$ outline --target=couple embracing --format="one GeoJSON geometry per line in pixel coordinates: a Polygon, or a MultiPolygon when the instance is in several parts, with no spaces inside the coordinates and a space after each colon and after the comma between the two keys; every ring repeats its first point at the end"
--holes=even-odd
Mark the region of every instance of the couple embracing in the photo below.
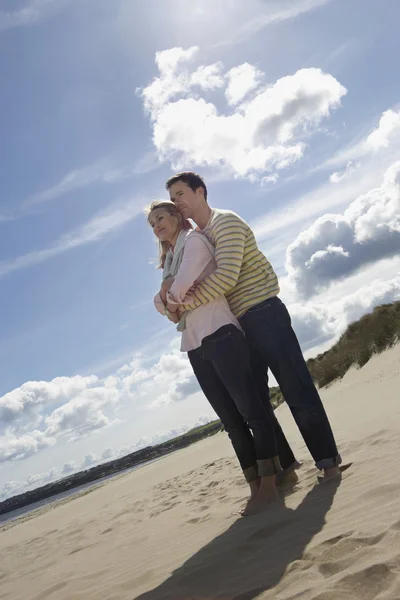
{"type": "Polygon", "coordinates": [[[278,279],[270,263],[258,248],[253,231],[245,221],[231,211],[210,208],[206,184],[200,176],[191,171],[172,176],[165,184],[171,200],[153,202],[148,210],[148,221],[159,241],[159,267],[163,269],[162,286],[154,300],[157,310],[175,323],[182,335],[181,350],[187,354],[200,387],[227,431],[250,490],[250,498],[241,514],[250,515],[262,511],[278,498],[277,486],[284,481],[297,481],[295,470],[298,464],[277,420],[269,400],[267,369],[273,373],[318,469],[322,470],[326,479],[339,476],[341,460],[325,410],[307,367],[285,306],[278,297],[279,289],[278,279]],[[194,230],[189,219],[197,226],[194,230]]]}

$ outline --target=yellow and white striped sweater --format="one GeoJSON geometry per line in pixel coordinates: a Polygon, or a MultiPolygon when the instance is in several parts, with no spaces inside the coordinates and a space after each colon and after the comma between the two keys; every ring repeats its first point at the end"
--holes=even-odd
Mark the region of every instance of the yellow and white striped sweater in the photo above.
{"type": "Polygon", "coordinates": [[[225,295],[232,311],[238,319],[250,308],[278,294],[279,290],[278,279],[270,263],[258,247],[252,230],[244,220],[232,211],[217,209],[213,209],[208,224],[202,231],[208,238],[215,248],[216,270],[201,282],[187,298],[184,305],[185,309],[193,309],[210,301],[221,295],[225,295]]]}

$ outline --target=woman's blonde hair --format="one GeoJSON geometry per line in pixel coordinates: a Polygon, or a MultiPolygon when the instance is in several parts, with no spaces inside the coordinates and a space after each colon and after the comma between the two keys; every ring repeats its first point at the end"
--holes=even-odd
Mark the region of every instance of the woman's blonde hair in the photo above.
{"type": "MultiPolygon", "coordinates": [[[[193,228],[190,222],[182,216],[172,201],[165,200],[154,200],[146,210],[148,224],[150,220],[152,212],[157,209],[163,209],[167,212],[172,216],[178,218],[179,228],[181,230],[189,230],[193,228]]],[[[159,240],[159,260],[157,268],[163,268],[165,261],[167,253],[171,246],[169,242],[159,240]]]]}

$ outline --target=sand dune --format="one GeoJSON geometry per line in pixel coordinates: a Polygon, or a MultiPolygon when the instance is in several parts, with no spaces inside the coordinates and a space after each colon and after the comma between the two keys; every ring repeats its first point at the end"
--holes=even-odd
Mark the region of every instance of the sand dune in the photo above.
{"type": "Polygon", "coordinates": [[[283,504],[260,516],[241,519],[232,514],[242,506],[247,493],[226,435],[220,434],[134,472],[117,478],[85,495],[4,530],[0,536],[0,600],[134,600],[188,599],[248,600],[259,598],[286,600],[400,600],[400,477],[398,465],[400,446],[400,345],[373,359],[361,370],[353,370],[340,382],[322,393],[345,462],[353,462],[352,467],[343,473],[342,482],[319,485],[311,459],[285,406],[278,408],[278,416],[302,463],[299,485],[285,496],[283,504]]]}

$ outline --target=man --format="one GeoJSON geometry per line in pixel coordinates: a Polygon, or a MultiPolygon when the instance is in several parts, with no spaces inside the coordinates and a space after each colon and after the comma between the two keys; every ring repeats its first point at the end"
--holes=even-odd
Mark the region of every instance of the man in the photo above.
{"type": "MultiPolygon", "coordinates": [[[[253,232],[247,223],[232,211],[213,209],[208,205],[206,184],[200,176],[192,172],[183,172],[168,179],[166,186],[170,196],[184,218],[193,220],[201,232],[207,236],[215,248],[216,270],[199,284],[183,301],[182,309],[193,309],[221,295],[225,295],[232,310],[244,331],[250,347],[263,360],[262,367],[264,374],[269,367],[275,377],[318,469],[323,471],[326,480],[340,475],[339,465],[341,460],[327,416],[304,359],[286,307],[278,297],[279,289],[278,279],[271,265],[258,247],[253,232]]],[[[172,285],[172,281],[166,281],[166,288],[172,285]]]]}

